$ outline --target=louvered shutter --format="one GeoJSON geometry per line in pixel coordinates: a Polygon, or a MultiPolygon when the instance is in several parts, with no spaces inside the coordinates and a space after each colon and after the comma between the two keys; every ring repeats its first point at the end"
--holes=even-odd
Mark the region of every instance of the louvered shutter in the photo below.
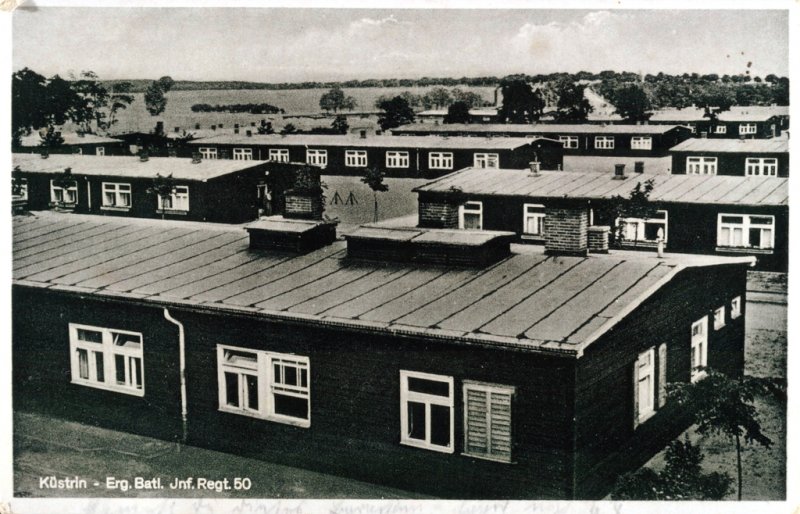
{"type": "Polygon", "coordinates": [[[490,418],[491,423],[490,432],[490,438],[491,454],[496,457],[510,460],[511,456],[511,394],[493,391],[489,393],[490,395],[490,403],[491,407],[490,418]]]}
{"type": "Polygon", "coordinates": [[[639,423],[639,378],[638,374],[639,368],[638,360],[633,363],[632,381],[633,403],[633,426],[634,428],[638,427],[639,423]]]}
{"type": "Polygon", "coordinates": [[[467,403],[466,414],[467,418],[466,425],[466,453],[485,454],[489,452],[488,433],[489,429],[488,408],[488,395],[487,391],[471,387],[466,389],[466,399],[467,403]]]}
{"type": "Polygon", "coordinates": [[[465,452],[471,455],[507,461],[511,461],[511,398],[514,390],[508,387],[478,384],[472,384],[464,385],[465,413],[465,452]]]}
{"type": "Polygon", "coordinates": [[[660,408],[664,406],[666,402],[667,367],[667,348],[665,343],[663,343],[659,346],[658,353],[658,407],[660,408]]]}

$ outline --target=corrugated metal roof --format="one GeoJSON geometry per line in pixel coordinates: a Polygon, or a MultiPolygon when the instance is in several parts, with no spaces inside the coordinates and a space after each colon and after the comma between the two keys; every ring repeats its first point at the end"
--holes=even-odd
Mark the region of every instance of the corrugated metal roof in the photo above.
{"type": "Polygon", "coordinates": [[[788,205],[788,179],[772,177],[743,177],[727,176],[639,174],[629,172],[624,180],[615,179],[612,172],[607,174],[574,172],[543,171],[537,176],[532,176],[528,170],[467,168],[419,187],[415,191],[447,192],[451,187],[460,188],[465,194],[520,196],[526,197],[603,199],[619,195],[626,198],[638,182],[652,178],[655,184],[649,200],[664,202],[739,205],[788,205]]]}
{"type": "Polygon", "coordinates": [[[137,156],[96,156],[72,154],[52,154],[45,160],[38,154],[30,154],[14,153],[13,158],[13,167],[19,166],[20,170],[25,172],[50,174],[63,172],[65,168],[70,167],[74,175],[91,175],[133,178],[154,178],[157,173],[163,176],[171,174],[174,179],[203,181],[248,169],[264,163],[257,161],[221,160],[203,160],[199,163],[192,163],[191,158],[176,158],[152,157],[143,163],[137,156]]]}
{"type": "Polygon", "coordinates": [[[192,141],[188,144],[201,146],[211,144],[250,145],[259,145],[276,147],[287,146],[328,146],[362,148],[368,147],[387,148],[466,149],[513,149],[529,144],[526,140],[514,139],[463,137],[415,136],[400,138],[389,136],[370,136],[365,138],[349,135],[326,135],[304,134],[283,136],[279,135],[257,135],[248,136],[241,134],[222,134],[215,136],[192,141]]]}
{"type": "Polygon", "coordinates": [[[691,138],[671,148],[671,151],[691,151],[712,152],[735,153],[751,153],[755,152],[764,153],[788,153],[789,149],[789,144],[788,140],[765,139],[739,139],[717,138],[691,138]]]}
{"type": "MultiPolygon", "coordinates": [[[[100,144],[109,143],[124,143],[119,139],[115,139],[110,137],[91,134],[85,134],[81,136],[73,132],[63,133],[60,135],[64,140],[64,145],[100,144]]],[[[39,147],[41,144],[41,136],[37,131],[28,135],[21,137],[21,146],[26,147],[39,147]]]]}
{"type": "Polygon", "coordinates": [[[678,125],[635,125],[613,124],[609,125],[589,124],[461,124],[444,124],[438,125],[419,123],[404,125],[393,130],[393,134],[412,134],[416,132],[431,132],[496,133],[500,134],[509,133],[528,134],[532,135],[539,134],[662,134],[671,130],[678,125]]]}
{"type": "Polygon", "coordinates": [[[301,256],[261,250],[249,251],[247,234],[243,228],[196,223],[74,215],[45,212],[14,219],[14,282],[18,285],[124,298],[133,301],[246,313],[251,315],[438,339],[576,354],[685,267],[748,262],[752,259],[678,256],[661,259],[650,253],[620,256],[556,257],[539,254],[516,254],[485,269],[460,269],[429,265],[347,260],[343,241],[301,256]]]}

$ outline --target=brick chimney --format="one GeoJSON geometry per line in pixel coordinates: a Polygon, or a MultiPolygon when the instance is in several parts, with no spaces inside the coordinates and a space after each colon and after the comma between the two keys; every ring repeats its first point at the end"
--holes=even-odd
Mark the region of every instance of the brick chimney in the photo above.
{"type": "Polygon", "coordinates": [[[178,126],[174,127],[174,131],[175,133],[179,133],[180,131],[180,127],[176,127],[178,126]]]}
{"type": "Polygon", "coordinates": [[[546,207],[545,212],[545,253],[551,255],[561,255],[584,256],[588,254],[588,210],[587,206],[554,205],[546,207]]]}
{"type": "Polygon", "coordinates": [[[644,161],[635,161],[634,166],[634,171],[635,173],[640,174],[644,172],[644,169],[645,165],[644,161]]]}
{"type": "MultiPolygon", "coordinates": [[[[246,136],[248,137],[252,137],[253,133],[252,130],[246,130],[246,136]]],[[[237,132],[238,134],[238,130],[237,128],[237,132]]]]}
{"type": "Polygon", "coordinates": [[[538,161],[531,161],[530,163],[529,161],[530,176],[539,176],[539,174],[541,167],[541,163],[538,161]]]}
{"type": "Polygon", "coordinates": [[[587,228],[588,236],[588,253],[608,253],[609,247],[610,226],[591,226],[587,228]]]}
{"type": "Polygon", "coordinates": [[[625,164],[615,164],[614,167],[614,174],[613,178],[615,179],[622,180],[626,178],[625,173],[625,164]]]}
{"type": "Polygon", "coordinates": [[[367,131],[362,129],[361,131],[360,129],[360,138],[362,139],[366,139],[367,137],[367,131]]]}

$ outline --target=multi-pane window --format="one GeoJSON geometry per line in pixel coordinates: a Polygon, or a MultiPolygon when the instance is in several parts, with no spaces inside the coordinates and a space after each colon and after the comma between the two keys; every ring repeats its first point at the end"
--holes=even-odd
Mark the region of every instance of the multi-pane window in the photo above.
{"type": "Polygon", "coordinates": [[[746,158],[745,171],[747,176],[777,176],[778,161],[777,158],[746,158]]]}
{"type": "Polygon", "coordinates": [[[102,207],[127,208],[131,207],[131,185],[126,183],[103,183],[102,184],[102,207]]]}
{"type": "Polygon", "coordinates": [[[159,204],[159,209],[164,210],[185,211],[189,211],[189,190],[188,186],[175,186],[170,194],[165,196],[160,195],[158,196],[159,204]]]}
{"type": "Polygon", "coordinates": [[[499,168],[499,154],[495,153],[474,153],[474,167],[481,168],[499,168]]]}
{"type": "Polygon", "coordinates": [[[71,379],[73,383],[140,396],[144,396],[143,371],[143,347],[142,334],[134,332],[70,323],[69,327],[71,362],[71,379]]]}
{"type": "Polygon", "coordinates": [[[400,390],[401,406],[401,443],[412,446],[448,453],[454,452],[454,394],[452,377],[401,370],[400,375],[401,386],[400,390]]]}
{"type": "Polygon", "coordinates": [[[568,149],[575,149],[579,148],[579,136],[559,136],[558,140],[563,143],[563,148],[568,149]]]}
{"type": "Polygon", "coordinates": [[[217,345],[219,395],[219,408],[223,411],[241,414],[304,427],[310,426],[310,400],[309,361],[307,357],[217,345]]]}
{"type": "Polygon", "coordinates": [[[523,234],[542,237],[544,236],[545,220],[545,210],[544,205],[538,204],[523,204],[523,234]]]}
{"type": "Polygon", "coordinates": [[[28,180],[24,177],[19,177],[21,178],[12,179],[11,187],[12,189],[12,198],[20,200],[28,200],[28,180]]]}
{"type": "Polygon", "coordinates": [[[95,153],[98,156],[105,156],[105,148],[101,146],[97,147],[96,146],[95,153]]]}
{"type": "Polygon", "coordinates": [[[199,147],[199,153],[203,159],[217,159],[218,155],[217,148],[215,147],[199,147]]]}
{"type": "Polygon", "coordinates": [[[326,167],[328,160],[327,150],[311,149],[306,150],[306,160],[308,164],[314,165],[322,167],[326,167]]]}
{"type": "Polygon", "coordinates": [[[636,388],[637,422],[642,423],[654,414],[655,410],[655,348],[650,348],[644,352],[640,353],[635,364],[636,382],[636,388]]]}
{"type": "Polygon", "coordinates": [[[482,202],[476,201],[471,201],[459,206],[459,228],[463,229],[482,230],[482,202]]]}
{"type": "Polygon", "coordinates": [[[345,155],[345,165],[348,167],[367,167],[367,150],[346,150],[345,155]]]}
{"type": "Polygon", "coordinates": [[[623,218],[619,221],[622,225],[622,237],[625,242],[657,242],[660,237],[665,244],[667,241],[668,217],[667,211],[663,210],[658,210],[649,218],[623,218]]]}
{"type": "Polygon", "coordinates": [[[62,181],[57,184],[55,181],[51,180],[50,184],[51,202],[55,203],[68,205],[77,203],[77,181],[62,181]]]}
{"type": "Polygon", "coordinates": [[[757,124],[753,123],[743,123],[739,125],[739,135],[757,134],[757,124]]]}
{"type": "Polygon", "coordinates": [[[652,137],[648,136],[635,136],[631,138],[631,149],[636,150],[652,150],[652,137]]]}
{"type": "Polygon", "coordinates": [[[722,214],[718,216],[717,246],[722,247],[734,247],[749,248],[770,249],[774,248],[774,216],[758,215],[722,214]]]}
{"type": "Polygon", "coordinates": [[[409,153],[406,151],[386,151],[386,168],[409,168],[409,153]]]}
{"type": "Polygon", "coordinates": [[[686,170],[686,174],[716,175],[717,171],[717,157],[687,157],[686,170]]]}
{"type": "Polygon", "coordinates": [[[233,148],[233,160],[253,160],[253,150],[250,148],[233,148]]]}
{"type": "Polygon", "coordinates": [[[707,339],[708,317],[704,317],[692,324],[691,331],[691,381],[695,382],[705,376],[705,372],[702,368],[707,367],[707,347],[708,343],[707,339]]]}
{"type": "Polygon", "coordinates": [[[449,152],[429,152],[429,169],[453,169],[453,154],[449,152]]]}
{"type": "Polygon", "coordinates": [[[723,306],[714,311],[713,317],[714,325],[714,330],[718,330],[725,326],[725,307],[723,306]]]}
{"type": "Polygon", "coordinates": [[[464,453],[471,456],[505,462],[511,462],[512,438],[511,411],[514,388],[506,386],[465,381],[463,387],[464,409],[464,453]]]}
{"type": "Polygon", "coordinates": [[[741,297],[737,296],[731,300],[730,311],[731,315],[731,319],[735,319],[741,316],[741,297]]]}
{"type": "Polygon", "coordinates": [[[290,162],[289,149],[276,149],[272,148],[268,150],[268,160],[275,162],[286,163],[290,162]]]}
{"type": "Polygon", "coordinates": [[[595,149],[614,149],[615,145],[614,136],[595,136],[594,143],[595,149]]]}
{"type": "Polygon", "coordinates": [[[725,125],[716,125],[714,128],[714,133],[717,134],[726,134],[727,132],[727,126],[725,125]]]}

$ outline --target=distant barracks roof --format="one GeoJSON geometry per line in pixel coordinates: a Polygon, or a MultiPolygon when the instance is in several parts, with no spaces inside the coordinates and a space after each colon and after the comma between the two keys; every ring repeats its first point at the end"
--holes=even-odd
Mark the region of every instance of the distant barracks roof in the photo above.
{"type": "Polygon", "coordinates": [[[663,202],[738,205],[788,205],[788,178],[719,176],[709,175],[677,175],[651,174],[645,175],[629,172],[623,180],[615,179],[612,173],[591,173],[552,171],[542,171],[535,177],[527,170],[467,168],[413,189],[419,192],[447,192],[456,187],[467,194],[557,198],[574,198],[597,199],[609,198],[620,195],[626,198],[637,183],[652,178],[655,186],[649,200],[663,202]]]}
{"type": "Polygon", "coordinates": [[[751,153],[755,152],[764,153],[788,153],[789,149],[789,140],[761,139],[734,139],[712,138],[691,138],[671,148],[671,151],[686,151],[709,152],[734,153],[751,153]]]}
{"type": "Polygon", "coordinates": [[[222,134],[220,135],[192,141],[188,144],[201,146],[211,144],[268,145],[276,146],[284,145],[329,146],[354,147],[402,148],[461,149],[514,149],[527,144],[531,141],[516,139],[461,137],[418,136],[399,138],[388,136],[370,136],[365,138],[349,135],[316,135],[312,134],[292,135],[262,135],[222,134]]]}
{"type": "Polygon", "coordinates": [[[538,254],[515,254],[493,265],[479,269],[347,259],[343,241],[303,255],[248,250],[248,236],[242,228],[197,223],[71,215],[47,212],[14,218],[14,281],[16,285],[123,299],[160,306],[175,306],[219,312],[226,311],[273,319],[471,344],[507,347],[566,355],[580,355],[584,347],[598,338],[683,269],[698,266],[753,263],[753,259],[674,255],[661,259],[650,253],[623,256],[555,257],[538,254]]]}
{"type": "Polygon", "coordinates": [[[44,160],[39,154],[30,154],[14,153],[13,158],[13,167],[19,166],[20,170],[26,172],[51,174],[62,173],[66,167],[71,168],[73,175],[91,175],[133,178],[154,178],[157,173],[164,175],[172,174],[174,179],[185,180],[204,181],[254,167],[263,163],[255,161],[217,160],[203,160],[199,163],[192,163],[191,158],[178,158],[152,157],[143,163],[137,156],[95,156],[72,154],[52,154],[44,160]]]}
{"type": "MultiPolygon", "coordinates": [[[[788,106],[733,106],[727,111],[721,112],[718,116],[719,120],[725,122],[737,122],[742,121],[746,122],[765,121],[775,116],[789,116],[789,110],[788,106]]],[[[692,122],[708,120],[704,115],[704,110],[692,107],[681,109],[667,109],[654,112],[649,121],[681,121],[692,122]]]]}
{"type": "MultiPolygon", "coordinates": [[[[72,132],[70,133],[62,133],[61,136],[64,141],[64,145],[100,144],[113,143],[123,143],[122,140],[104,136],[100,136],[92,134],[85,134],[81,137],[76,133],[72,132]]],[[[37,147],[41,146],[41,135],[37,132],[21,137],[21,147],[37,147]]]]}
{"type": "Polygon", "coordinates": [[[422,123],[405,125],[392,130],[393,134],[411,133],[415,131],[434,132],[443,132],[512,133],[528,134],[533,133],[598,134],[662,134],[673,129],[679,125],[627,125],[623,124],[611,125],[587,124],[473,124],[447,124],[435,125],[422,123]]]}

